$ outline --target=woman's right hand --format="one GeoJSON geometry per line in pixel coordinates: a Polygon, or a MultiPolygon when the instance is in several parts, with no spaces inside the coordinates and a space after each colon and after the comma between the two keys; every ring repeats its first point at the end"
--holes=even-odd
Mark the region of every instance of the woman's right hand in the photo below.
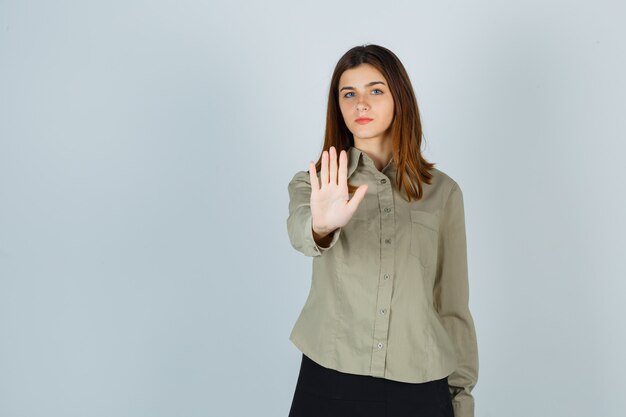
{"type": "Polygon", "coordinates": [[[339,167],[337,167],[337,156],[335,146],[330,146],[330,152],[324,150],[322,155],[321,172],[321,177],[318,182],[315,164],[312,160],[309,165],[309,169],[311,188],[311,194],[310,205],[312,217],[312,227],[314,232],[322,237],[331,233],[336,229],[342,227],[348,223],[366,194],[367,184],[360,185],[354,193],[352,199],[348,200],[349,196],[347,182],[348,158],[345,150],[341,151],[339,157],[339,167]],[[329,155],[330,157],[330,170],[329,167],[329,155]]]}

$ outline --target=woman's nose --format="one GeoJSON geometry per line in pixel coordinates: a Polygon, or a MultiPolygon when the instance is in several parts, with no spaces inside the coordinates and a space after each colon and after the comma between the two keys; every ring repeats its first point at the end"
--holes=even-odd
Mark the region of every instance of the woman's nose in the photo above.
{"type": "Polygon", "coordinates": [[[359,101],[357,104],[357,108],[359,111],[364,110],[368,108],[368,104],[367,103],[363,101],[359,101]]]}

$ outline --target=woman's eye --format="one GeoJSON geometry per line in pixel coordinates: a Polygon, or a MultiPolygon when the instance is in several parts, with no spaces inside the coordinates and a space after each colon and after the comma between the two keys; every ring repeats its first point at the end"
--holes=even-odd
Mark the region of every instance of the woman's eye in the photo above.
{"type": "MultiPolygon", "coordinates": [[[[383,93],[383,91],[379,89],[375,89],[371,91],[373,92],[378,91],[379,93],[380,94],[376,94],[374,95],[379,95],[383,93]]],[[[345,94],[344,95],[343,97],[347,98],[352,96],[349,96],[349,94],[354,94],[354,92],[349,92],[345,94]]]]}

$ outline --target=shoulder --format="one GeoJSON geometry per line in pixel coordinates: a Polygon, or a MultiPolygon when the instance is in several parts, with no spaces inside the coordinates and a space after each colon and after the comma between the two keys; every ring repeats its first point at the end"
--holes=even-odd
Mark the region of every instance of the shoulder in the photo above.
{"type": "Polygon", "coordinates": [[[439,188],[445,193],[443,194],[449,194],[449,192],[456,188],[460,189],[459,183],[447,173],[437,168],[433,168],[429,170],[433,176],[431,179],[431,186],[439,188]]]}
{"type": "Polygon", "coordinates": [[[310,175],[308,170],[296,171],[293,175],[287,186],[288,191],[290,195],[299,194],[303,193],[308,195],[311,191],[311,184],[310,175]]]}
{"type": "Polygon", "coordinates": [[[302,171],[297,171],[292,177],[289,183],[290,185],[305,182],[303,183],[310,184],[310,176],[308,171],[300,170],[302,171]]]}
{"type": "Polygon", "coordinates": [[[430,171],[433,176],[432,181],[433,184],[438,183],[447,187],[458,186],[458,184],[456,180],[448,174],[442,170],[437,168],[432,168],[430,171]]]}
{"type": "MultiPolygon", "coordinates": [[[[290,185],[294,185],[299,183],[303,183],[309,185],[311,184],[309,171],[307,170],[300,170],[302,171],[297,171],[292,177],[292,178],[289,183],[290,185]]],[[[321,178],[321,172],[317,171],[316,175],[318,179],[321,178]]]]}
{"type": "Polygon", "coordinates": [[[453,177],[442,170],[437,168],[432,168],[430,171],[432,175],[431,184],[433,191],[439,195],[441,199],[441,203],[445,205],[445,203],[453,192],[461,193],[461,189],[457,181],[453,177]]]}

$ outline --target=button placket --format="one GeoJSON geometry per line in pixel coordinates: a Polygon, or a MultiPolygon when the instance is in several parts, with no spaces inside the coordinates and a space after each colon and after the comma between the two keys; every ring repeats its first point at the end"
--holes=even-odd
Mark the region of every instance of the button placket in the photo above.
{"type": "Polygon", "coordinates": [[[395,241],[395,219],[393,211],[393,191],[391,185],[386,178],[379,178],[376,190],[381,213],[388,213],[380,216],[380,234],[382,246],[380,252],[381,260],[380,258],[381,271],[386,271],[381,274],[378,288],[377,305],[377,314],[374,323],[374,342],[371,365],[371,375],[381,377],[385,376],[386,348],[386,342],[388,338],[391,299],[393,286],[390,278],[393,272],[395,247],[391,244],[395,241]]]}

